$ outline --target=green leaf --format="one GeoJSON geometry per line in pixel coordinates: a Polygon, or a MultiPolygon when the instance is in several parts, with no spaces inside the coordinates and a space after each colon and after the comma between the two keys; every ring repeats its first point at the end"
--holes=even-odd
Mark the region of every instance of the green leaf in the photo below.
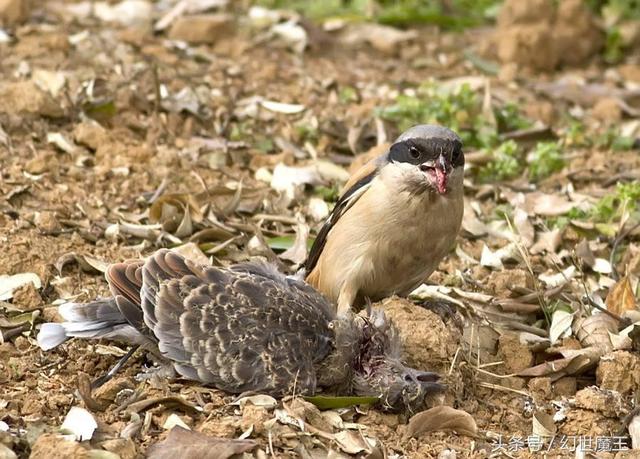
{"type": "MultiPolygon", "coordinates": [[[[294,244],[296,236],[294,235],[288,235],[286,236],[279,236],[266,239],[267,244],[272,250],[277,251],[283,251],[291,248],[294,244]]],[[[314,238],[308,238],[306,247],[310,249],[314,241],[314,238]]]]}
{"type": "Polygon", "coordinates": [[[117,108],[113,100],[109,100],[105,101],[93,101],[85,103],[82,108],[86,115],[94,119],[101,120],[105,120],[111,118],[117,114],[117,108]]]}
{"type": "Polygon", "coordinates": [[[356,405],[373,405],[379,401],[379,397],[369,396],[305,396],[304,399],[312,403],[320,409],[322,410],[331,409],[344,408],[356,405]]]}

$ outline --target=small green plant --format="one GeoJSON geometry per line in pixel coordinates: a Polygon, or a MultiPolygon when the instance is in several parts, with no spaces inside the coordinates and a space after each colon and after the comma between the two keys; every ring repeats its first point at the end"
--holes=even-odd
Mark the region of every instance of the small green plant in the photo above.
{"type": "Polygon", "coordinates": [[[539,180],[547,177],[553,173],[559,171],[564,167],[565,163],[559,143],[553,142],[539,142],[529,156],[529,175],[532,180],[539,180]]]}
{"type": "Polygon", "coordinates": [[[528,119],[522,116],[519,109],[516,104],[509,102],[494,110],[495,115],[498,126],[498,130],[501,132],[506,132],[528,128],[532,126],[532,122],[528,119]]]}
{"type": "Polygon", "coordinates": [[[342,86],[338,93],[338,97],[340,101],[344,104],[355,102],[359,99],[358,93],[356,89],[351,86],[342,86]]]}
{"type": "Polygon", "coordinates": [[[319,133],[317,127],[307,122],[300,122],[294,125],[295,131],[295,141],[301,144],[308,141],[314,143],[318,141],[319,133]]]}
{"type": "Polygon", "coordinates": [[[413,24],[435,24],[445,28],[456,29],[483,24],[497,15],[498,7],[502,0],[451,0],[446,2],[433,0],[325,0],[319,1],[297,0],[258,0],[254,3],[270,8],[289,9],[296,10],[310,19],[319,20],[336,17],[354,20],[373,20],[380,23],[396,26],[405,26],[413,24]]]}
{"type": "Polygon", "coordinates": [[[609,128],[595,136],[594,143],[596,147],[603,148],[611,148],[612,150],[619,151],[629,150],[633,148],[636,140],[632,137],[623,136],[617,128],[609,128]]]}
{"type": "Polygon", "coordinates": [[[394,104],[377,110],[377,114],[383,118],[395,122],[400,130],[405,130],[413,125],[427,123],[444,125],[452,129],[460,135],[466,147],[486,148],[491,147],[496,147],[499,143],[498,133],[502,130],[508,130],[519,129],[530,125],[527,119],[520,115],[516,105],[508,104],[494,109],[495,122],[483,112],[482,99],[468,84],[464,84],[452,90],[432,82],[426,82],[417,88],[411,93],[402,94],[397,97],[394,104]]]}
{"type": "Polygon", "coordinates": [[[598,203],[588,212],[590,218],[598,222],[611,222],[620,218],[625,210],[631,213],[635,212],[638,208],[640,197],[640,181],[634,181],[629,183],[619,183],[616,188],[616,192],[607,195],[600,199],[598,203]]]}
{"type": "Polygon", "coordinates": [[[327,202],[336,202],[340,195],[340,191],[338,187],[334,186],[330,187],[322,186],[318,186],[314,188],[314,193],[327,202]]]}
{"type": "Polygon", "coordinates": [[[589,221],[599,224],[609,224],[619,219],[625,211],[630,213],[636,221],[640,216],[636,214],[640,209],[640,181],[634,181],[627,183],[619,183],[614,191],[604,196],[588,210],[583,210],[577,207],[572,208],[565,216],[551,218],[547,220],[548,226],[557,228],[565,226],[570,220],[580,220],[589,221]]]}
{"type": "Polygon", "coordinates": [[[454,91],[447,90],[433,83],[426,83],[417,88],[415,95],[402,94],[397,97],[395,104],[378,110],[378,114],[383,118],[397,123],[399,129],[403,131],[416,124],[428,123],[444,125],[459,133],[465,143],[478,147],[480,143],[474,126],[480,111],[480,103],[474,91],[466,84],[454,91]]]}
{"type": "Polygon", "coordinates": [[[510,140],[503,143],[497,148],[491,151],[492,160],[481,168],[478,173],[479,180],[486,183],[488,182],[508,180],[516,177],[523,171],[522,156],[522,152],[516,141],[510,140]]]}
{"type": "Polygon", "coordinates": [[[586,127],[581,121],[571,118],[568,120],[568,125],[564,130],[562,137],[562,142],[565,147],[584,147],[592,145],[591,139],[587,136],[586,127]]]}
{"type": "Polygon", "coordinates": [[[604,51],[604,59],[607,63],[612,64],[620,62],[625,55],[624,48],[625,48],[622,36],[620,30],[616,25],[611,27],[606,30],[606,37],[604,51]]]}

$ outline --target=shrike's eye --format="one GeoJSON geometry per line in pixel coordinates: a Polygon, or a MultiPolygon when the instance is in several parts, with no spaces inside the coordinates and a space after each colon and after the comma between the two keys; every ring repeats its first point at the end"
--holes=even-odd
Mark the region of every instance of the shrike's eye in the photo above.
{"type": "Polygon", "coordinates": [[[409,149],[409,154],[413,159],[417,159],[420,157],[420,153],[418,149],[414,146],[411,146],[409,149]]]}

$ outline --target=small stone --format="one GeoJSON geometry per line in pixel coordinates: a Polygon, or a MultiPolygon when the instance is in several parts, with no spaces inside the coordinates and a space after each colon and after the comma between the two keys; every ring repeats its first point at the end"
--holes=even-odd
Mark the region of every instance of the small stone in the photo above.
{"type": "Polygon", "coordinates": [[[47,235],[52,235],[59,234],[62,228],[56,217],[54,213],[49,211],[45,211],[41,212],[36,212],[34,215],[34,223],[41,233],[47,235]]]}
{"type": "Polygon", "coordinates": [[[622,110],[619,101],[614,98],[607,97],[598,100],[591,111],[591,115],[595,118],[607,124],[618,123],[622,118],[622,110]]]}
{"type": "Polygon", "coordinates": [[[134,386],[128,378],[124,377],[114,377],[98,388],[92,394],[94,399],[100,403],[109,404],[113,402],[121,391],[125,389],[134,389],[134,386]]]}
{"type": "Polygon", "coordinates": [[[6,113],[16,115],[35,115],[53,118],[59,118],[64,116],[64,111],[49,93],[43,91],[32,81],[22,81],[18,82],[13,82],[0,85],[0,113],[6,113]]]}
{"type": "Polygon", "coordinates": [[[84,121],[75,126],[73,133],[74,138],[77,143],[85,146],[94,151],[98,149],[98,147],[105,143],[109,142],[109,136],[107,131],[98,123],[94,121],[84,121]]]}
{"type": "Polygon", "coordinates": [[[233,32],[233,26],[234,22],[232,16],[225,14],[202,14],[198,15],[193,15],[183,16],[177,19],[173,24],[169,32],[169,38],[175,40],[179,40],[195,44],[212,44],[225,37],[230,36],[233,32]]]}
{"type": "Polygon", "coordinates": [[[577,388],[577,378],[568,376],[558,379],[553,385],[553,392],[555,396],[563,396],[570,397],[576,394],[577,388]]]}
{"type": "Polygon", "coordinates": [[[52,161],[53,157],[52,153],[47,151],[43,151],[36,154],[36,156],[27,161],[25,165],[25,170],[29,173],[35,175],[39,175],[44,173],[49,172],[52,165],[52,161]]]}
{"type": "Polygon", "coordinates": [[[13,25],[21,23],[28,19],[30,11],[30,6],[28,0],[0,0],[0,22],[6,25],[13,25]]]}

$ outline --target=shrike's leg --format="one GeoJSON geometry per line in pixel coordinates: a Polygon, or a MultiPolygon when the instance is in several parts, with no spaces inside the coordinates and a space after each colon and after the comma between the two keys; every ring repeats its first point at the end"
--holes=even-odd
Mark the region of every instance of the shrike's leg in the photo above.
{"type": "Polygon", "coordinates": [[[338,300],[337,315],[340,317],[344,317],[350,314],[358,292],[356,288],[354,288],[350,282],[345,282],[342,287],[339,294],[338,300]]]}

